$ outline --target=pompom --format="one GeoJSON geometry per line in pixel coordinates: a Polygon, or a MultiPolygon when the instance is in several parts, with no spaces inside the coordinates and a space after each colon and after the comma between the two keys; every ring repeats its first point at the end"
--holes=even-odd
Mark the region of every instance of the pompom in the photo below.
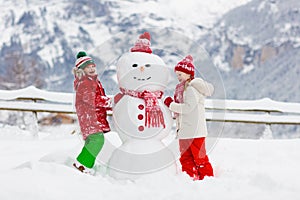
{"type": "Polygon", "coordinates": [[[193,57],[191,55],[187,55],[184,60],[188,62],[193,62],[193,57]]]}
{"type": "Polygon", "coordinates": [[[77,59],[81,57],[87,56],[86,52],[82,51],[78,52],[78,53],[76,57],[77,59]]]}
{"type": "Polygon", "coordinates": [[[150,47],[151,44],[150,39],[151,37],[149,32],[144,32],[143,34],[139,36],[139,38],[135,43],[134,47],[133,47],[129,50],[132,52],[143,52],[151,54],[152,52],[151,48],[150,47]]]}
{"type": "Polygon", "coordinates": [[[144,32],[143,34],[138,37],[141,39],[148,39],[150,42],[151,37],[149,32],[144,32]]]}

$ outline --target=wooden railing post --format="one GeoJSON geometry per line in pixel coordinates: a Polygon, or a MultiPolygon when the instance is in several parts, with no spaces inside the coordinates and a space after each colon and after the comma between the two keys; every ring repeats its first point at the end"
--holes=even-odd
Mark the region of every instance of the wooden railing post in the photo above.
{"type": "Polygon", "coordinates": [[[271,128],[271,124],[265,124],[265,128],[262,137],[261,135],[261,139],[273,139],[273,134],[271,128]]]}
{"type": "MultiPolygon", "coordinates": [[[[267,123],[266,122],[264,131],[261,137],[261,139],[273,139],[273,134],[271,128],[271,123],[267,123]]],[[[267,112],[268,115],[270,115],[270,112],[267,112]]]]}
{"type": "Polygon", "coordinates": [[[37,112],[35,111],[32,112],[33,116],[32,124],[33,122],[32,127],[32,131],[31,129],[33,137],[37,139],[39,138],[38,132],[39,132],[38,120],[37,116],[37,112]]]}
{"type": "MultiPolygon", "coordinates": [[[[37,111],[34,110],[29,113],[30,115],[27,120],[26,127],[31,133],[31,134],[34,139],[38,139],[39,138],[38,131],[39,133],[38,119],[37,115],[37,111]]],[[[36,103],[36,99],[32,99],[33,102],[36,103]]]]}

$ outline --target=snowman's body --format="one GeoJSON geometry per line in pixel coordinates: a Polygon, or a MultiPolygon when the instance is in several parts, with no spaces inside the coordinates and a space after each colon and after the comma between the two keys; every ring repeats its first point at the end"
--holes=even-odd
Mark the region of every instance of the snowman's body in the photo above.
{"type": "Polygon", "coordinates": [[[161,99],[158,99],[159,104],[163,113],[165,125],[165,127],[162,126],[158,127],[147,127],[145,124],[145,110],[146,106],[144,100],[134,97],[128,95],[124,95],[114,108],[113,112],[115,117],[113,117],[115,125],[123,142],[134,139],[143,140],[147,141],[148,140],[157,140],[159,141],[166,137],[169,134],[171,125],[171,117],[169,109],[164,105],[161,99]]]}
{"type": "MultiPolygon", "coordinates": [[[[147,105],[145,99],[136,97],[132,95],[124,94],[116,104],[113,109],[113,118],[115,126],[123,144],[113,152],[109,163],[110,169],[110,175],[116,178],[120,178],[133,179],[137,176],[145,173],[159,170],[166,167],[174,162],[174,157],[172,153],[164,144],[161,140],[170,134],[172,123],[172,119],[170,111],[163,103],[161,96],[156,97],[160,110],[163,115],[163,121],[157,126],[152,126],[146,123],[146,110],[147,105]]],[[[156,55],[140,52],[130,52],[123,55],[119,60],[117,64],[117,73],[119,85],[121,89],[125,89],[136,94],[144,91],[157,92],[163,92],[168,82],[169,72],[161,58],[156,55]]]]}

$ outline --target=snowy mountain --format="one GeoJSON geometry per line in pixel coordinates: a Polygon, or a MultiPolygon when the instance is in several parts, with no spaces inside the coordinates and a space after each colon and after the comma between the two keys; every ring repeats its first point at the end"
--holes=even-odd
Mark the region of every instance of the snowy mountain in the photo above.
{"type": "Polygon", "coordinates": [[[298,79],[300,72],[299,58],[300,52],[300,2],[296,0],[253,0],[247,4],[232,10],[224,15],[222,19],[217,22],[210,32],[201,38],[201,42],[204,43],[206,48],[216,64],[222,71],[223,78],[228,97],[232,99],[257,99],[267,97],[281,101],[300,101],[300,92],[299,94],[300,82],[298,79]]]}
{"type": "MultiPolygon", "coordinates": [[[[196,48],[204,47],[220,71],[227,98],[234,99],[256,99],[266,97],[282,101],[300,101],[300,93],[296,91],[300,86],[300,82],[296,80],[300,72],[299,61],[299,35],[300,3],[296,0],[262,0],[225,1],[215,0],[210,2],[188,1],[174,3],[169,0],[145,1],[132,0],[122,1],[109,0],[105,1],[90,1],[86,0],[62,1],[26,0],[28,1],[7,1],[0,4],[2,11],[0,15],[0,29],[2,33],[0,41],[0,71],[1,89],[10,88],[14,89],[33,84],[45,89],[59,91],[72,91],[73,76],[70,72],[74,64],[76,53],[80,50],[85,50],[95,58],[105,86],[110,93],[116,93],[118,89],[113,64],[120,55],[128,50],[133,45],[139,34],[146,30],[152,34],[152,44],[155,53],[160,54],[170,68],[186,53],[197,53],[196,48]],[[197,45],[194,49],[192,41],[197,45]],[[22,64],[24,69],[19,69],[22,64]],[[12,66],[17,66],[18,70],[12,66]]],[[[220,83],[220,77],[216,77],[205,70],[200,62],[199,71],[204,73],[215,84],[220,83]]],[[[216,97],[225,97],[221,95],[216,97]]]]}
{"type": "MultiPolygon", "coordinates": [[[[159,43],[154,40],[165,41],[169,34],[175,32],[186,38],[198,38],[210,29],[218,18],[228,11],[238,6],[249,2],[249,0],[238,0],[224,1],[216,0],[208,2],[187,0],[174,2],[169,0],[145,1],[130,0],[124,1],[107,0],[103,1],[76,0],[71,2],[67,1],[24,0],[20,1],[14,0],[1,2],[0,7],[3,8],[0,14],[0,29],[2,33],[0,40],[0,71],[1,89],[14,89],[33,84],[44,89],[60,91],[72,91],[73,76],[70,72],[75,62],[75,56],[78,51],[83,49],[95,58],[99,68],[99,72],[104,79],[103,84],[113,94],[117,88],[116,83],[113,77],[115,72],[113,68],[104,71],[103,65],[108,65],[110,60],[116,60],[122,52],[128,51],[140,33],[145,30],[150,31],[153,36],[153,47],[159,43]],[[165,35],[161,34],[160,30],[166,30],[165,35]]],[[[166,45],[160,43],[160,49],[171,49],[167,46],[178,41],[179,46],[184,42],[175,40],[166,45]]],[[[181,58],[174,58],[165,56],[171,67],[181,58]]]]}
{"type": "MultiPolygon", "coordinates": [[[[258,99],[266,97],[280,101],[300,102],[300,98],[298,77],[300,73],[299,58],[300,60],[299,41],[300,3],[296,0],[232,0],[192,1],[151,0],[147,1],[131,0],[118,1],[114,0],[93,1],[85,0],[64,1],[26,0],[21,1],[14,0],[10,1],[1,1],[0,26],[1,35],[0,40],[0,89],[17,89],[32,85],[48,90],[66,92],[73,92],[73,77],[71,70],[74,64],[76,53],[80,50],[85,50],[96,60],[99,75],[107,94],[115,94],[119,91],[114,64],[122,53],[127,52],[133,45],[139,34],[145,31],[150,31],[153,52],[163,58],[172,72],[174,65],[187,54],[193,54],[197,68],[197,74],[212,82],[215,86],[216,92],[212,98],[243,99],[258,99]]],[[[256,126],[243,125],[233,128],[234,125],[229,124],[224,130],[240,136],[241,130],[250,134],[260,136],[265,126],[256,126]]],[[[285,129],[275,128],[275,135],[289,132],[293,133],[298,127],[290,126],[285,129]]],[[[177,82],[175,78],[171,76],[170,85],[166,93],[172,92],[177,82]]]]}
{"type": "MultiPolygon", "coordinates": [[[[300,14],[300,2],[296,0],[254,0],[246,4],[236,8],[225,14],[198,42],[204,45],[209,54],[212,58],[215,65],[219,68],[226,92],[226,98],[231,99],[258,99],[267,97],[279,101],[296,102],[300,102],[300,95],[299,91],[300,85],[299,77],[300,73],[300,14]]],[[[247,132],[246,137],[255,135],[259,135],[264,131],[265,127],[260,125],[232,124],[227,123],[224,128],[224,135],[229,133],[241,137],[240,132],[247,132]]],[[[273,134],[279,136],[289,133],[292,135],[299,130],[299,126],[286,126],[277,125],[272,126],[273,134]]]]}

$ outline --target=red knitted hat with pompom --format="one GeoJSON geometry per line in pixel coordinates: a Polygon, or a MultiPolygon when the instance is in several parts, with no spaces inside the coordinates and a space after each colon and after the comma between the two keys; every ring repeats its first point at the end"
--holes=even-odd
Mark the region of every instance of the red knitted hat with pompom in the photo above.
{"type": "Polygon", "coordinates": [[[139,38],[136,42],[134,47],[131,48],[131,52],[141,52],[150,53],[151,55],[152,51],[150,47],[151,46],[150,39],[151,37],[149,32],[144,32],[143,34],[139,36],[139,38]]]}
{"type": "Polygon", "coordinates": [[[194,68],[195,68],[192,62],[193,62],[193,59],[191,55],[187,55],[182,61],[178,62],[178,64],[176,65],[174,70],[176,71],[180,71],[191,75],[193,78],[194,76],[194,68]]]}

